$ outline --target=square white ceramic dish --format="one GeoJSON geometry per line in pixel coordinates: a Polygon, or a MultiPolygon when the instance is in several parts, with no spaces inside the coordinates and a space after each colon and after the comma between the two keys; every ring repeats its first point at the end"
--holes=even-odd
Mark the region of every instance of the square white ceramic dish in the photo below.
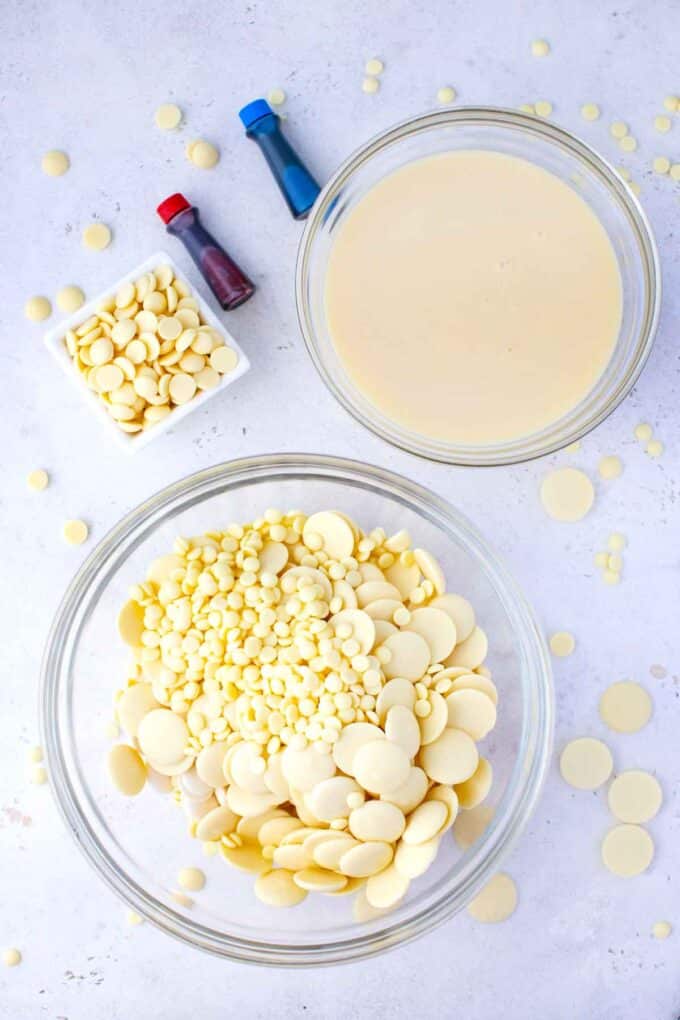
{"type": "Polygon", "coordinates": [[[159,251],[112,284],[45,335],[45,343],[51,354],[91,408],[93,412],[103,423],[120,447],[130,453],[137,451],[172,428],[181,420],[203,405],[246,373],[250,367],[250,362],[236,341],[216,315],[211,302],[202,286],[181,272],[172,258],[163,251],[159,251]],[[186,404],[174,408],[170,414],[150,428],[132,435],[124,433],[110,416],[98,396],[88,386],[73,364],[64,342],[64,336],[69,329],[76,329],[90,316],[95,313],[99,304],[125,284],[132,281],[162,265],[169,265],[175,275],[186,283],[198,303],[200,313],[206,323],[216,330],[223,338],[225,343],[238,353],[239,359],[236,369],[221,378],[220,383],[212,389],[200,392],[186,404]]]}

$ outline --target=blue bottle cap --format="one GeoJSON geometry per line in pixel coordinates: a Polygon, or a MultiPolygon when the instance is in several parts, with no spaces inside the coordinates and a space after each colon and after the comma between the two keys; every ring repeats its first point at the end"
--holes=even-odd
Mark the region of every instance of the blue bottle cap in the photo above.
{"type": "Polygon", "coordinates": [[[265,99],[257,99],[244,106],[239,112],[239,116],[246,130],[247,130],[258,120],[267,115],[273,114],[273,111],[265,99]]]}

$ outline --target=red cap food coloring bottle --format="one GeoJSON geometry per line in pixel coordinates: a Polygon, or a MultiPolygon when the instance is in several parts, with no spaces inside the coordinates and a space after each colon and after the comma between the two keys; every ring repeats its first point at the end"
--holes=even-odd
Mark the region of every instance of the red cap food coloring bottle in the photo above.
{"type": "Polygon", "coordinates": [[[201,223],[198,209],[190,204],[181,193],[175,193],[163,201],[156,209],[168,232],[181,240],[223,309],[228,310],[234,309],[249,299],[255,291],[255,286],[201,223]]]}

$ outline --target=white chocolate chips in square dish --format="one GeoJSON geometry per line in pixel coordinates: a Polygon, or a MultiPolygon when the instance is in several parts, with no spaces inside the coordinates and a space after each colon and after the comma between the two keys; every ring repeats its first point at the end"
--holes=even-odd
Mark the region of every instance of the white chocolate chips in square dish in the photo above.
{"type": "Polygon", "coordinates": [[[121,430],[129,434],[139,433],[169,415],[175,407],[187,403],[203,390],[211,389],[238,366],[238,353],[224,343],[222,335],[203,320],[198,302],[185,282],[174,276],[171,266],[161,266],[154,271],[146,273],[136,281],[124,284],[116,293],[101,303],[96,312],[77,328],[66,333],[64,342],[75,367],[99,398],[121,430]]]}
{"type": "Polygon", "coordinates": [[[310,892],[349,893],[360,887],[370,906],[380,910],[395,906],[434,860],[441,837],[452,825],[459,810],[475,808],[489,794],[493,769],[477,748],[496,723],[497,690],[484,663],[488,642],[467,599],[447,591],[443,571],[430,552],[414,547],[406,530],[388,537],[380,526],[366,534],[343,512],[322,510],[311,515],[270,509],[249,525],[234,524],[193,539],[176,539],[174,551],[152,562],[145,581],[135,586],[118,619],[120,635],[133,650],[134,662],[126,687],[117,694],[117,716],[131,743],[113,747],[108,764],[113,783],[126,795],[139,794],[147,777],[156,787],[165,783],[188,815],[192,834],[237,867],[256,874],[255,893],[267,905],[294,906],[310,892]]]}

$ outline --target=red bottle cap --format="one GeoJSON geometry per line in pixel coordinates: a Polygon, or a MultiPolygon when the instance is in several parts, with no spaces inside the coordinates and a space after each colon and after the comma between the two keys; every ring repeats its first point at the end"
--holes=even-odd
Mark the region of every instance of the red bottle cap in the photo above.
{"type": "Polygon", "coordinates": [[[180,193],[175,193],[167,198],[157,206],[157,212],[166,225],[180,212],[191,208],[190,204],[184,196],[180,193]]]}

